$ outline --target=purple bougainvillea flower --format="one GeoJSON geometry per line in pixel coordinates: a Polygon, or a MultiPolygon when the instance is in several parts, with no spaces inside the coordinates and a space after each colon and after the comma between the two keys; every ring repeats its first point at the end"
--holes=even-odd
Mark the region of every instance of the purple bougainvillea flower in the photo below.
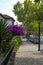
{"type": "Polygon", "coordinates": [[[23,35],[24,34],[22,28],[16,25],[10,25],[6,27],[7,32],[12,33],[15,35],[23,35]]]}

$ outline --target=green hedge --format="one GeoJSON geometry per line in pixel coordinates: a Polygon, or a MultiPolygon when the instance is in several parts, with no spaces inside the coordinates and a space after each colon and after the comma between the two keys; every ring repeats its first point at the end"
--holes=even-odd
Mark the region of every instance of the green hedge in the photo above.
{"type": "Polygon", "coordinates": [[[10,34],[7,32],[6,31],[5,26],[6,28],[5,21],[1,20],[0,21],[0,58],[2,58],[5,54],[6,56],[6,54],[14,43],[14,51],[18,51],[17,50],[21,44],[21,40],[20,36],[14,36],[14,37],[10,34]],[[3,24],[3,22],[4,22],[4,23],[3,24]],[[13,38],[12,39],[12,37],[13,37],[13,38]]]}
{"type": "Polygon", "coordinates": [[[14,51],[17,51],[19,47],[22,43],[20,36],[14,36],[11,41],[10,43],[11,45],[14,44],[14,51]]]}
{"type": "Polygon", "coordinates": [[[9,36],[8,31],[7,33],[5,28],[6,26],[5,21],[1,20],[0,21],[0,58],[4,56],[8,51],[10,47],[9,41],[8,43],[7,40],[8,42],[7,38],[8,39],[10,35],[9,36]]]}
{"type": "Polygon", "coordinates": [[[2,48],[1,49],[0,58],[4,57],[11,47],[13,44],[14,46],[14,51],[16,52],[19,48],[19,47],[22,43],[20,36],[15,36],[8,42],[4,41],[1,43],[2,47],[1,45],[2,48]]]}

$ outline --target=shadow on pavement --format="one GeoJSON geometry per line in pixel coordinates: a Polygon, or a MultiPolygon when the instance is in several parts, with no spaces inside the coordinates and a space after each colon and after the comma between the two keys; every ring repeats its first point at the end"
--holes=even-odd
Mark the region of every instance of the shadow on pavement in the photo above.
{"type": "Polygon", "coordinates": [[[43,49],[42,49],[40,51],[43,55],[43,49]]]}
{"type": "Polygon", "coordinates": [[[15,65],[43,65],[43,58],[36,58],[38,59],[30,58],[26,58],[28,57],[24,58],[23,57],[19,58],[17,56],[15,63],[15,65]]]}

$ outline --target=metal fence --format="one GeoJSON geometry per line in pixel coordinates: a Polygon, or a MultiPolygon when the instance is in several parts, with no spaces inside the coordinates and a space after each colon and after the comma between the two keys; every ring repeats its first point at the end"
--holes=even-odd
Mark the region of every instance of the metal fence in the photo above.
{"type": "Polygon", "coordinates": [[[8,62],[11,54],[14,47],[14,45],[13,45],[8,52],[5,57],[1,60],[0,65],[7,65],[8,62]]]}

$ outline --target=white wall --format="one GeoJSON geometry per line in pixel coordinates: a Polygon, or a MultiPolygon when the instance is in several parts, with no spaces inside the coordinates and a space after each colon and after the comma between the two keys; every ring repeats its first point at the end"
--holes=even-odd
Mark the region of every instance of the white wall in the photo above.
{"type": "Polygon", "coordinates": [[[7,26],[10,25],[12,25],[12,22],[14,22],[10,19],[6,21],[7,26]]]}
{"type": "Polygon", "coordinates": [[[22,25],[22,22],[15,21],[14,24],[14,25],[18,25],[18,26],[22,25]]]}

